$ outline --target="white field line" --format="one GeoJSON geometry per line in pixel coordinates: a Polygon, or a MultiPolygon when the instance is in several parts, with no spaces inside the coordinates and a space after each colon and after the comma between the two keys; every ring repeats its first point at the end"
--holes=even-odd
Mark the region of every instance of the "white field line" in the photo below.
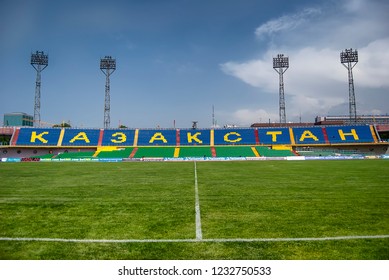
{"type": "Polygon", "coordinates": [[[201,220],[200,209],[199,196],[198,185],[197,168],[196,161],[194,161],[194,168],[195,186],[195,206],[196,224],[196,240],[200,241],[201,239],[202,241],[202,235],[201,220]]]}
{"type": "Polygon", "coordinates": [[[325,237],[312,238],[308,237],[298,238],[251,238],[247,239],[241,238],[213,239],[145,239],[79,239],[73,239],[51,238],[20,238],[0,237],[0,241],[24,241],[47,242],[82,243],[187,243],[206,242],[213,243],[240,242],[300,242],[329,241],[344,240],[367,239],[382,239],[389,238],[389,235],[373,235],[371,236],[347,236],[325,237]]]}

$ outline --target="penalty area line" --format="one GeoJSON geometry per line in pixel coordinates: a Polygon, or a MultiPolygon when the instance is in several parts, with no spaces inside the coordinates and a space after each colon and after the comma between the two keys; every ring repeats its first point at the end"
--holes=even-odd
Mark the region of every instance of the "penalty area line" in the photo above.
{"type": "Polygon", "coordinates": [[[344,240],[367,239],[382,239],[389,238],[389,235],[373,235],[371,236],[346,236],[324,237],[282,238],[229,238],[223,239],[219,238],[213,239],[155,239],[88,239],[74,239],[52,238],[34,238],[0,237],[0,241],[28,242],[52,242],[75,243],[197,243],[201,242],[216,243],[246,242],[300,242],[329,241],[344,240]]]}

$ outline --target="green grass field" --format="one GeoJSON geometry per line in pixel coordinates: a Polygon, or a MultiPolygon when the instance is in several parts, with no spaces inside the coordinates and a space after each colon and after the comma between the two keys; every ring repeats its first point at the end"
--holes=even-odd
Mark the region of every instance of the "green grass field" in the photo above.
{"type": "Polygon", "coordinates": [[[349,160],[345,161],[264,161],[248,162],[144,162],[110,163],[63,162],[53,163],[0,163],[0,259],[233,259],[389,259],[389,160],[349,160]],[[196,214],[196,200],[199,205],[201,215],[196,214]]]}

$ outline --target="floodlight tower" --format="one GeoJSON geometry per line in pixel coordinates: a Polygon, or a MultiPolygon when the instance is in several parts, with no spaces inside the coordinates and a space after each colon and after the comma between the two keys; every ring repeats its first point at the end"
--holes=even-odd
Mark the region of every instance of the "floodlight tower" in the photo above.
{"type": "Polygon", "coordinates": [[[352,70],[357,63],[358,61],[358,54],[357,50],[354,50],[354,52],[352,48],[350,49],[346,49],[340,53],[340,59],[342,64],[348,71],[349,94],[349,112],[350,122],[352,122],[356,123],[357,116],[356,111],[356,105],[354,87],[353,75],[352,70]]]}
{"type": "Polygon", "coordinates": [[[31,65],[33,66],[37,73],[36,80],[35,99],[34,112],[34,126],[40,127],[41,123],[40,111],[41,103],[40,101],[41,97],[41,73],[48,65],[48,55],[44,54],[44,52],[42,51],[36,51],[36,53],[32,53],[31,56],[31,65]]]}
{"type": "Polygon", "coordinates": [[[100,60],[100,67],[101,71],[105,74],[106,78],[105,93],[104,118],[104,128],[110,128],[110,76],[116,69],[116,59],[114,59],[110,56],[106,56],[100,60]]]}
{"type": "Polygon", "coordinates": [[[284,56],[283,54],[278,54],[276,58],[273,58],[273,67],[275,71],[279,74],[279,111],[280,123],[286,123],[285,102],[284,92],[284,88],[283,75],[289,67],[289,58],[284,56]]]}

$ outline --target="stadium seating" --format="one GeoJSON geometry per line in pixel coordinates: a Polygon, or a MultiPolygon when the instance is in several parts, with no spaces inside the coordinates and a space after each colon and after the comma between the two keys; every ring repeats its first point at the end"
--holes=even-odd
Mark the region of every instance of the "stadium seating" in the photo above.
{"type": "Polygon", "coordinates": [[[66,153],[61,153],[54,157],[54,158],[59,159],[77,159],[81,158],[83,159],[88,158],[92,158],[94,154],[94,152],[64,152],[66,153]]]}
{"type": "Polygon", "coordinates": [[[118,130],[106,129],[104,130],[103,131],[103,136],[100,145],[103,146],[133,146],[134,142],[135,134],[135,130],[122,129],[118,130]]]}
{"type": "Polygon", "coordinates": [[[268,147],[264,146],[257,146],[255,147],[258,152],[260,156],[267,157],[281,157],[294,156],[295,154],[289,149],[272,149],[268,147]]]}
{"type": "Polygon", "coordinates": [[[214,130],[214,145],[253,145],[257,143],[256,134],[255,135],[256,130],[252,129],[216,129],[218,130],[214,130]]]}
{"type": "Polygon", "coordinates": [[[14,133],[12,141],[12,145],[17,146],[57,146],[66,147],[89,146],[93,147],[102,146],[121,146],[125,147],[146,146],[193,146],[246,145],[286,145],[301,144],[305,145],[326,144],[334,144],[343,143],[347,144],[360,143],[376,143],[377,141],[373,127],[366,125],[356,125],[354,126],[299,127],[291,128],[286,127],[276,128],[240,129],[198,129],[194,130],[184,129],[149,130],[143,129],[138,130],[130,129],[109,129],[105,130],[95,129],[28,128],[24,128],[17,129],[14,133]]]}
{"type": "Polygon", "coordinates": [[[180,147],[179,153],[179,157],[212,157],[212,152],[210,147],[180,147]]]}
{"type": "Polygon", "coordinates": [[[333,144],[340,143],[375,143],[374,135],[372,131],[370,126],[366,125],[360,126],[344,126],[340,127],[334,126],[327,126],[326,131],[328,136],[329,142],[333,144]]]}
{"type": "Polygon", "coordinates": [[[58,146],[61,133],[61,129],[52,128],[48,129],[36,128],[21,128],[18,131],[17,138],[15,142],[16,146],[58,146]]]}
{"type": "Polygon", "coordinates": [[[293,139],[296,145],[297,144],[307,144],[311,145],[316,144],[325,144],[326,142],[325,132],[322,127],[296,127],[298,128],[293,128],[293,139]]]}
{"type": "Polygon", "coordinates": [[[149,157],[160,158],[197,157],[278,157],[293,156],[292,147],[320,147],[336,145],[341,147],[342,145],[375,144],[379,142],[373,126],[365,125],[347,125],[343,126],[280,127],[211,129],[84,129],[62,128],[33,128],[23,127],[14,129],[10,143],[10,147],[21,148],[57,147],[70,152],[57,155],[50,154],[41,156],[32,156],[36,158],[54,158],[61,159],[84,158],[106,159],[113,158],[145,158],[149,157]],[[96,150],[93,152],[80,152],[81,149],[86,150],[96,150]]]}
{"type": "Polygon", "coordinates": [[[96,154],[95,157],[100,158],[128,158],[131,154],[133,150],[133,148],[121,148],[123,149],[119,149],[110,151],[101,151],[96,154]]]}
{"type": "Polygon", "coordinates": [[[287,144],[291,144],[291,141],[290,132],[289,128],[260,128],[262,129],[258,129],[258,134],[259,142],[260,144],[269,145],[274,145],[278,144],[282,145],[287,144]]]}
{"type": "Polygon", "coordinates": [[[139,130],[138,137],[137,145],[140,146],[175,146],[177,142],[177,135],[176,130],[139,130]]]}
{"type": "Polygon", "coordinates": [[[215,146],[216,153],[216,157],[255,157],[256,155],[253,150],[252,147],[248,146],[217,146],[216,148],[215,146]]]}
{"type": "Polygon", "coordinates": [[[179,130],[179,139],[177,139],[177,144],[179,144],[182,146],[195,146],[202,145],[206,146],[211,145],[211,136],[212,130],[208,129],[195,129],[197,130],[191,129],[193,130],[179,130]]]}
{"type": "Polygon", "coordinates": [[[134,153],[133,158],[148,158],[146,157],[153,158],[165,158],[163,157],[171,158],[174,156],[174,152],[175,148],[173,147],[138,147],[135,154],[134,153]]]}
{"type": "Polygon", "coordinates": [[[35,158],[48,159],[52,158],[56,155],[52,154],[43,154],[45,155],[33,156],[30,158],[35,158]]]}
{"type": "Polygon", "coordinates": [[[63,129],[64,133],[62,141],[60,141],[62,146],[97,146],[99,141],[100,134],[100,130],[94,129],[83,130],[81,129],[63,129]]]}

